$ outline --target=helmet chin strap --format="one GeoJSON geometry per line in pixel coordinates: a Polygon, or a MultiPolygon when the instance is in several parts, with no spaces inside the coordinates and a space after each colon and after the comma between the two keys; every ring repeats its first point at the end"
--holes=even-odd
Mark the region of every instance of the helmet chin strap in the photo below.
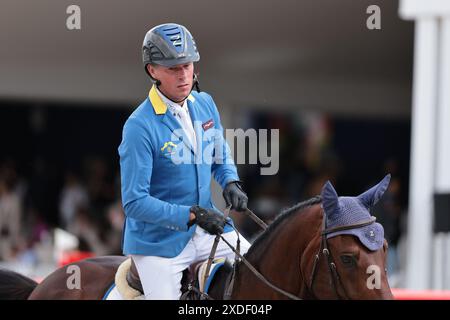
{"type": "Polygon", "coordinates": [[[189,93],[189,94],[182,99],[178,101],[172,99],[167,96],[159,87],[161,85],[161,81],[160,80],[156,80],[155,83],[159,90],[166,98],[175,103],[181,103],[185,101],[187,99],[194,88],[195,87],[197,92],[200,92],[198,77],[195,73],[194,75],[194,79],[193,84],[189,93]]]}
{"type": "MultiPolygon", "coordinates": [[[[193,86],[192,88],[194,88],[195,85],[196,91],[200,93],[201,91],[199,85],[198,75],[194,73],[193,86]]],[[[191,90],[192,92],[192,89],[191,90]]]]}

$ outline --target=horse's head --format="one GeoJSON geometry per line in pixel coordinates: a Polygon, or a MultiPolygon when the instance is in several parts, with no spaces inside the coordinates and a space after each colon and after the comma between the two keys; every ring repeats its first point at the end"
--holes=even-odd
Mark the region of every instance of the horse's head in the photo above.
{"type": "Polygon", "coordinates": [[[392,299],[393,297],[388,284],[385,265],[386,261],[387,243],[384,238],[384,231],[382,225],[376,222],[369,212],[370,208],[376,204],[388,187],[391,175],[387,175],[381,182],[367,191],[356,197],[339,197],[330,182],[326,183],[322,190],[322,197],[323,219],[322,232],[315,239],[314,244],[310,249],[316,251],[315,261],[306,262],[312,275],[307,279],[310,292],[317,298],[322,299],[392,299]]]}

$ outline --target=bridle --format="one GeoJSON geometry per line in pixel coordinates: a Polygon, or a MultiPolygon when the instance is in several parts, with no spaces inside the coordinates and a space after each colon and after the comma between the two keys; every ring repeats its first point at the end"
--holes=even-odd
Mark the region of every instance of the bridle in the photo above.
{"type": "MultiPolygon", "coordinates": [[[[369,220],[358,223],[330,228],[326,228],[326,217],[323,212],[323,219],[321,235],[321,244],[318,253],[316,254],[308,288],[311,294],[314,296],[313,286],[321,253],[326,257],[329,273],[330,271],[330,283],[337,298],[341,297],[338,292],[338,283],[344,291],[345,299],[348,299],[348,295],[345,291],[345,288],[342,284],[330,251],[328,247],[327,235],[338,231],[347,230],[358,228],[373,224],[376,220],[376,218],[372,216],[369,220]]],[[[224,296],[225,299],[230,299],[233,287],[236,270],[239,261],[243,262],[255,276],[268,286],[279,293],[293,300],[302,300],[302,299],[278,287],[270,282],[243,257],[240,253],[240,244],[239,233],[231,224],[227,223],[236,231],[238,238],[236,248],[231,244],[220,234],[220,237],[230,248],[235,254],[235,260],[232,273],[229,280],[224,296]]],[[[267,229],[267,225],[249,209],[244,212],[251,217],[263,230],[267,229]]],[[[198,291],[193,287],[189,289],[196,291],[202,299],[213,299],[208,294],[198,291]]],[[[211,255],[212,257],[215,250],[212,250],[211,255]]],[[[230,207],[226,209],[229,211],[230,207]]]]}
{"type": "Polygon", "coordinates": [[[372,216],[369,220],[358,223],[335,227],[329,228],[326,227],[326,217],[323,213],[323,219],[321,235],[321,244],[317,254],[316,254],[310,278],[309,285],[309,290],[312,295],[315,296],[313,287],[316,274],[317,274],[317,266],[319,262],[321,254],[325,257],[327,264],[328,269],[330,276],[330,284],[333,290],[335,295],[338,299],[343,297],[339,293],[338,288],[341,287],[344,293],[344,299],[350,299],[343,285],[338,272],[328,245],[327,235],[335,232],[363,227],[373,224],[376,220],[376,218],[372,216]]]}

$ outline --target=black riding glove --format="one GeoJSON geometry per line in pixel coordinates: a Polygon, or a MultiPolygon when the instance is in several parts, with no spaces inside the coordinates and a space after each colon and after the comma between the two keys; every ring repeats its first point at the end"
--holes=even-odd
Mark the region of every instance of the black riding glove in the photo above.
{"type": "Polygon", "coordinates": [[[232,205],[231,209],[238,211],[246,211],[247,207],[248,198],[246,194],[243,190],[240,184],[240,181],[233,181],[228,183],[225,187],[223,191],[223,196],[225,200],[227,206],[232,205]]]}
{"type": "Polygon", "coordinates": [[[190,212],[194,213],[195,219],[189,222],[188,225],[190,227],[195,223],[206,231],[210,234],[215,235],[222,234],[224,231],[225,221],[224,217],[221,213],[214,209],[204,209],[197,205],[190,207],[190,212]]]}

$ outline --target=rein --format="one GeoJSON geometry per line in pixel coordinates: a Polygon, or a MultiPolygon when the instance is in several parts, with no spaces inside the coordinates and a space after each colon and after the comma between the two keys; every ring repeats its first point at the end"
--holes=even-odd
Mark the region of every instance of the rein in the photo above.
{"type": "MultiPolygon", "coordinates": [[[[234,226],[230,222],[226,222],[227,225],[231,226],[236,233],[238,238],[236,248],[231,244],[221,235],[216,236],[215,242],[211,251],[206,270],[209,271],[216,250],[219,237],[226,243],[235,254],[235,262],[233,266],[233,269],[228,286],[226,288],[224,296],[226,300],[230,299],[234,283],[236,272],[237,262],[242,261],[250,270],[255,276],[268,286],[274,290],[287,297],[294,300],[303,300],[298,297],[280,288],[273,284],[269,281],[256,269],[249,263],[247,259],[243,257],[240,253],[240,242],[239,233],[234,226]]],[[[258,217],[249,209],[246,209],[245,213],[251,218],[264,230],[266,230],[268,226],[258,217]]],[[[201,295],[201,297],[210,300],[214,300],[206,293],[195,290],[192,286],[191,290],[192,289],[201,295]]],[[[231,205],[225,209],[225,217],[227,217],[231,208],[231,205]]],[[[208,276],[209,276],[207,271],[205,274],[205,283],[208,276]]]]}
{"type": "MultiPolygon", "coordinates": [[[[255,268],[248,261],[248,260],[241,255],[238,249],[235,249],[221,234],[221,238],[232,250],[236,254],[235,263],[233,267],[233,271],[230,282],[226,290],[225,297],[226,300],[230,299],[235,277],[235,267],[237,266],[236,262],[241,261],[246,265],[255,276],[268,286],[274,290],[287,297],[294,300],[303,300],[298,297],[280,288],[273,284],[269,281],[255,268]]],[[[231,224],[227,223],[237,232],[238,236],[238,243],[237,248],[239,248],[239,234],[235,228],[231,224]]]]}
{"type": "MultiPolygon", "coordinates": [[[[342,284],[334,262],[331,256],[327,241],[327,235],[334,232],[362,227],[372,224],[376,221],[376,217],[372,217],[368,221],[364,221],[360,223],[353,224],[326,229],[326,218],[324,214],[321,235],[322,238],[319,250],[315,257],[312,273],[311,273],[309,289],[314,296],[313,289],[314,281],[321,252],[326,257],[328,268],[331,278],[331,284],[336,295],[339,298],[337,282],[339,282],[344,291],[346,297],[348,297],[342,284]]],[[[237,266],[240,261],[244,263],[255,276],[268,286],[279,293],[293,300],[302,300],[302,299],[276,286],[268,280],[255,268],[251,264],[245,257],[240,254],[240,242],[239,233],[231,223],[226,222],[227,225],[231,226],[238,236],[236,248],[225,239],[221,234],[216,236],[215,241],[208,260],[207,269],[209,272],[217,246],[220,237],[235,254],[235,260],[229,282],[225,290],[224,299],[229,300],[232,294],[237,266]]],[[[265,231],[268,226],[248,208],[244,212],[260,226],[265,231]]],[[[215,300],[206,293],[203,292],[192,286],[189,288],[199,294],[202,299],[215,300]]],[[[225,210],[224,216],[227,217],[231,208],[231,204],[225,210]]],[[[208,271],[205,275],[205,283],[208,276],[208,271]]]]}

